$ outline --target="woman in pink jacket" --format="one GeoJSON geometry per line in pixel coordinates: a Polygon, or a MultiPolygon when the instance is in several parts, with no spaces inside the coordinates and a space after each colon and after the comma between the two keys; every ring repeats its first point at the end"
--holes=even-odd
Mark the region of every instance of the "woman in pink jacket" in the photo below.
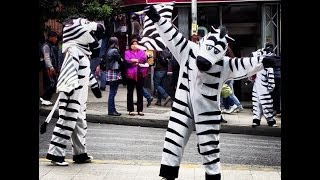
{"type": "Polygon", "coordinates": [[[133,93],[134,88],[136,87],[137,95],[137,109],[138,115],[144,116],[143,112],[142,114],[143,108],[143,93],[144,79],[147,75],[148,71],[148,66],[147,59],[145,51],[141,50],[137,48],[138,43],[138,39],[132,39],[130,43],[130,47],[129,49],[125,51],[125,60],[127,64],[126,77],[127,75],[127,109],[130,115],[135,116],[134,112],[133,93]]]}

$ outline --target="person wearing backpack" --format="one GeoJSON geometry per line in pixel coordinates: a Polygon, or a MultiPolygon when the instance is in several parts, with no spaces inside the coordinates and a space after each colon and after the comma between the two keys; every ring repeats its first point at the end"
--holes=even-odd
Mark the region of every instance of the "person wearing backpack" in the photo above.
{"type": "Polygon", "coordinates": [[[164,88],[163,85],[165,78],[166,80],[168,68],[168,64],[172,57],[172,56],[168,48],[167,48],[162,51],[158,52],[158,55],[156,59],[156,64],[154,70],[154,74],[153,79],[154,83],[154,87],[157,91],[157,94],[158,98],[156,103],[154,104],[160,106],[161,106],[161,99],[165,99],[164,104],[163,103],[164,107],[172,98],[168,94],[164,88]]]}

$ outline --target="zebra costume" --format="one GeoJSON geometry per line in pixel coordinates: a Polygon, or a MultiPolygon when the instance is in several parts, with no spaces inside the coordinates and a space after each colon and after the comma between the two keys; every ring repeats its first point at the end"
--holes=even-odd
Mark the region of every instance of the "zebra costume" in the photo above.
{"type": "Polygon", "coordinates": [[[89,44],[97,41],[96,36],[105,29],[101,25],[82,18],[68,20],[63,29],[63,39],[62,52],[66,54],[62,65],[61,72],[58,79],[57,88],[57,92],[59,92],[59,97],[57,101],[59,101],[59,118],[53,131],[53,133],[46,158],[50,160],[53,164],[64,166],[69,164],[64,161],[66,153],[67,142],[71,138],[73,153],[73,160],[78,163],[89,162],[92,158],[87,155],[85,135],[86,136],[87,131],[86,112],[86,103],[88,95],[88,87],[89,85],[97,98],[102,97],[96,80],[90,72],[90,64],[89,57],[92,53],[89,49],[89,44]]]}
{"type": "MultiPolygon", "coordinates": [[[[253,114],[253,120],[252,127],[255,127],[260,125],[262,114],[265,117],[269,126],[277,127],[273,112],[273,100],[271,94],[271,93],[274,89],[275,85],[274,76],[274,72],[273,68],[264,68],[264,69],[258,72],[257,71],[256,78],[255,78],[252,92],[253,114]]],[[[264,55],[268,56],[275,55],[271,53],[267,54],[265,50],[260,49],[252,53],[253,56],[259,56],[264,55]]]]}
{"type": "Polygon", "coordinates": [[[198,44],[188,40],[182,36],[169,20],[162,16],[164,6],[156,5],[149,8],[146,12],[146,20],[144,26],[146,27],[154,25],[156,31],[163,40],[178,62],[180,66],[179,77],[175,97],[165,138],[164,146],[162,154],[161,166],[159,175],[168,179],[174,179],[178,177],[178,172],[184,149],[192,132],[195,128],[198,141],[198,150],[202,157],[206,173],[206,180],[221,180],[219,135],[221,114],[220,103],[220,92],[225,81],[231,79],[241,79],[250,76],[263,69],[266,61],[269,60],[268,66],[273,66],[275,59],[270,57],[268,59],[261,56],[255,57],[232,58],[224,56],[228,46],[227,39],[231,39],[226,33],[225,28],[214,29],[215,33],[210,33],[203,37],[198,44]]]}

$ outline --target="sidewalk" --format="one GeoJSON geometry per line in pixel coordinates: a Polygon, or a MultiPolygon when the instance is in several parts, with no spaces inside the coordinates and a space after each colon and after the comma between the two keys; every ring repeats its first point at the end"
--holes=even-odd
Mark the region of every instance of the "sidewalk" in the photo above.
{"type": "MultiPolygon", "coordinates": [[[[39,180],[47,180],[58,179],[65,180],[69,179],[76,180],[88,180],[86,179],[95,180],[160,180],[159,171],[160,164],[147,162],[112,161],[93,160],[92,163],[80,164],[76,164],[72,163],[71,159],[66,159],[67,163],[68,161],[70,166],[62,167],[52,165],[49,160],[41,158],[39,160],[39,180]]],[[[222,180],[281,180],[281,171],[280,167],[266,167],[242,165],[234,165],[222,164],[222,180]]],[[[179,178],[176,180],[205,180],[204,176],[205,172],[203,166],[194,164],[181,164],[179,172],[179,178]]]]}
{"type": "MultiPolygon", "coordinates": [[[[97,123],[104,123],[124,125],[141,126],[145,127],[166,128],[168,123],[171,107],[170,101],[166,106],[158,106],[154,105],[156,101],[155,97],[153,101],[149,107],[146,107],[147,102],[144,97],[144,116],[130,116],[126,110],[127,104],[127,90],[125,86],[120,85],[115,100],[116,108],[118,112],[122,113],[122,115],[116,117],[107,115],[107,102],[108,96],[109,86],[107,86],[106,91],[102,91],[102,98],[99,99],[95,98],[91,91],[89,89],[89,95],[87,103],[87,121],[97,123]]],[[[281,137],[281,117],[276,117],[278,127],[271,127],[267,126],[266,120],[262,117],[261,126],[252,129],[252,113],[251,111],[252,107],[251,102],[241,102],[245,109],[242,112],[230,114],[223,114],[223,118],[229,122],[225,123],[222,123],[221,130],[222,133],[246,134],[253,135],[257,135],[272,136],[281,137]]],[[[39,104],[39,115],[47,116],[52,108],[52,106],[46,107],[39,104]]],[[[53,104],[57,97],[57,93],[52,99],[53,104]]],[[[58,117],[57,109],[53,117],[58,117]]],[[[134,92],[134,102],[136,98],[136,96],[134,92]]]]}

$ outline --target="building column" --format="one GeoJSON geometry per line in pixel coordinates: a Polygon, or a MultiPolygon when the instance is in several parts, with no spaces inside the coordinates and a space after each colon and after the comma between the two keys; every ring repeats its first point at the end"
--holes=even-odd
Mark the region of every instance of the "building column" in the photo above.
{"type": "Polygon", "coordinates": [[[186,7],[179,7],[178,10],[178,24],[179,32],[181,32],[184,37],[188,39],[190,39],[189,21],[189,16],[190,8],[186,7]]]}

